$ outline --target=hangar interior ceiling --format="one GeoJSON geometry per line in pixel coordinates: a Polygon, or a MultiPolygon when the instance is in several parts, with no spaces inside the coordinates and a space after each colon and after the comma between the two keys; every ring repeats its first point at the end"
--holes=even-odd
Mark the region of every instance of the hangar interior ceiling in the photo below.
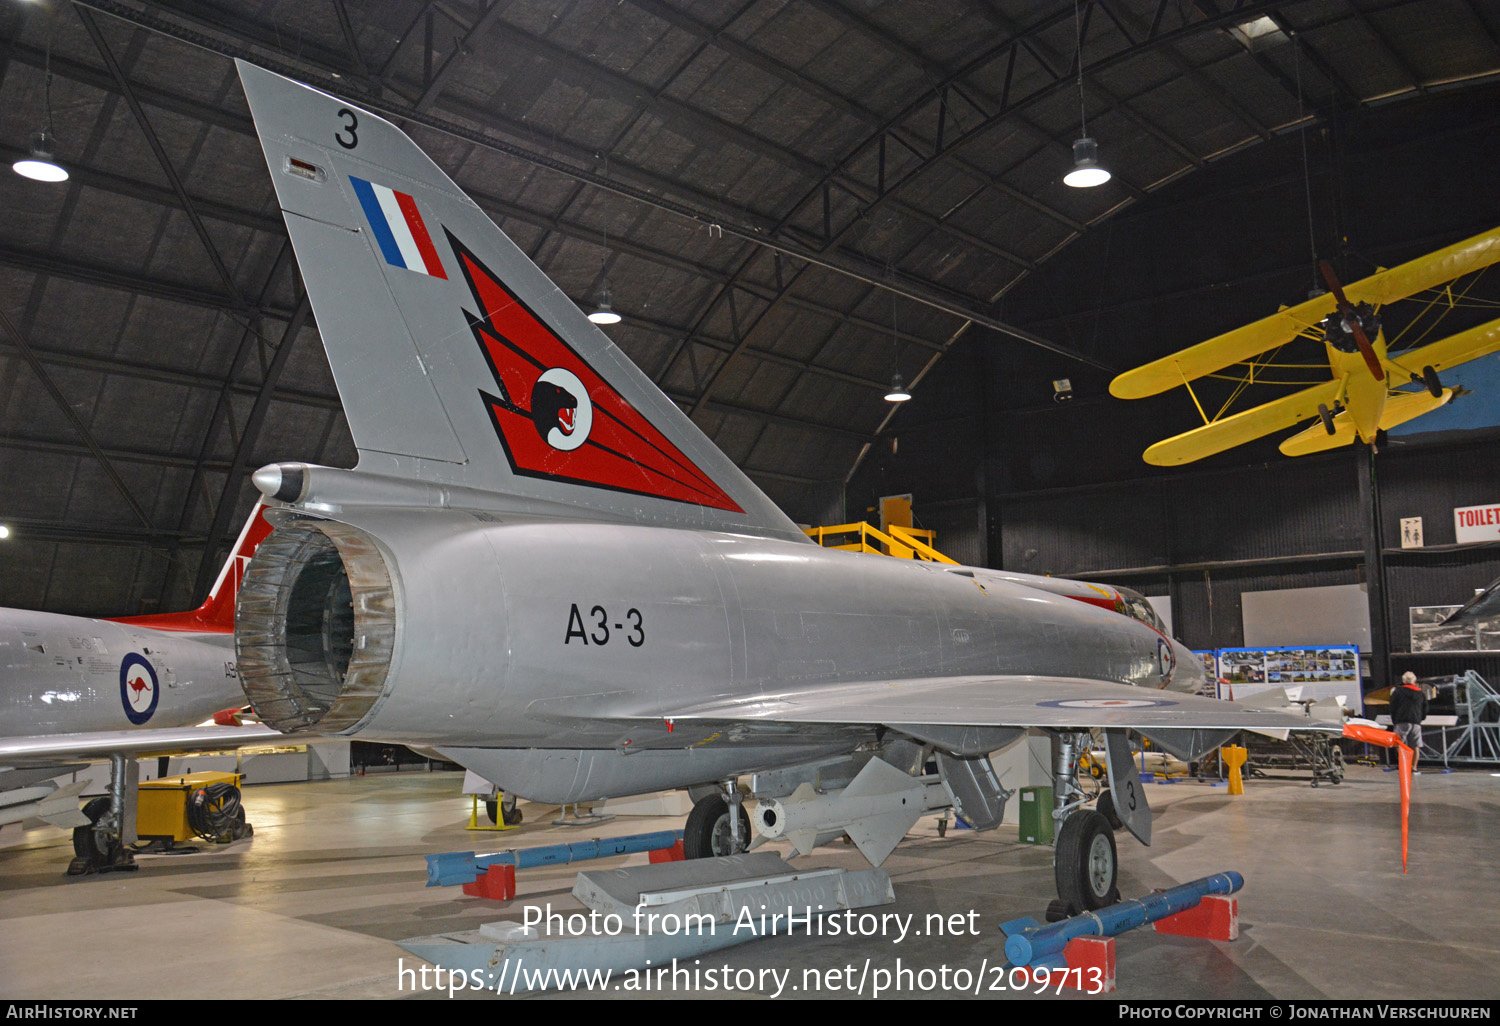
{"type": "MultiPolygon", "coordinates": [[[[1069,375],[1089,402],[1115,372],[1178,347],[1138,318],[1124,331],[1083,331],[1060,310],[1099,310],[1106,282],[1120,304],[1158,301],[1185,287],[1178,276],[1119,275],[1133,257],[1111,247],[1115,223],[1151,226],[1151,210],[1193,210],[1198,233],[1264,178],[1303,180],[1296,143],[1312,141],[1307,178],[1336,193],[1340,168],[1318,141],[1434,103],[1493,122],[1500,60],[1500,10],[1482,0],[1079,0],[794,0],[559,2],[0,0],[0,149],[8,163],[24,155],[49,97],[56,152],[73,176],[62,186],[6,178],[0,201],[0,516],[16,533],[0,552],[0,604],[100,615],[182,608],[200,599],[252,500],[249,472],[275,459],[351,465],[355,455],[230,58],[240,57],[376,109],[403,126],[580,306],[592,309],[606,283],[623,321],[607,334],[796,520],[825,522],[839,513],[849,475],[868,474],[909,420],[980,383],[991,415],[1035,408],[1038,382],[1069,375]],[[1080,129],[1079,56],[1087,127],[1114,179],[1092,191],[1062,185],[1080,129]],[[881,401],[894,372],[917,385],[911,411],[881,401]],[[1207,195],[1183,206],[1180,191],[1212,179],[1207,195]]],[[[1306,260],[1306,212],[1258,219],[1251,241],[1204,275],[1228,281],[1306,260]]],[[[1395,250],[1420,238],[1440,244],[1495,223],[1440,189],[1421,197],[1433,227],[1377,240],[1395,250]]],[[[1076,431],[1030,430],[1027,458],[1073,466],[1076,431]]],[[[1116,408],[1122,439],[1155,431],[1159,414],[1116,408]]],[[[1323,235],[1358,231],[1326,220],[1323,235]]]]}

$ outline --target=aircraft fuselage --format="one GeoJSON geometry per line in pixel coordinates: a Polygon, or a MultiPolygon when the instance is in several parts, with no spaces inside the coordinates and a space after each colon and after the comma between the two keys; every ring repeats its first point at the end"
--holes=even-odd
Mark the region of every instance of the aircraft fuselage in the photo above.
{"type": "MultiPolygon", "coordinates": [[[[1184,647],[1129,616],[1006,580],[998,572],[847,553],[804,543],[719,532],[442,510],[363,509],[336,524],[305,519],[285,526],[264,543],[245,578],[237,628],[244,685],[262,719],[283,730],[312,729],[450,749],[602,750],[623,766],[648,763],[644,752],[618,760],[644,721],[657,725],[648,742],[661,749],[695,749],[699,759],[684,779],[649,786],[681,786],[714,777],[712,751],[735,773],[805,759],[811,747],[849,751],[871,732],[779,724],[699,738],[675,720],[711,703],[767,701],[779,693],[850,682],[1002,674],[1078,677],[1154,688],[1195,689],[1202,669],[1184,647]],[[292,677],[274,671],[278,647],[291,658],[292,677]],[[323,641],[348,632],[352,645],[323,641]]],[[[640,781],[618,779],[607,785],[620,795],[641,791],[640,781]]]]}
{"type": "Polygon", "coordinates": [[[79,733],[194,724],[227,707],[243,704],[235,670],[232,635],[159,631],[103,620],[59,614],[11,609],[0,611],[0,736],[79,733]]]}

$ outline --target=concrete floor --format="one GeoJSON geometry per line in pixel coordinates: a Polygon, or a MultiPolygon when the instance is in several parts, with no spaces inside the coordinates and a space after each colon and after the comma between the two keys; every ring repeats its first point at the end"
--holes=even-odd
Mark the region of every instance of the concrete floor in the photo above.
{"type": "MultiPolygon", "coordinates": [[[[70,837],[59,830],[35,830],[0,856],[0,995],[11,998],[413,997],[410,977],[403,991],[396,970],[423,964],[392,943],[399,938],[475,929],[481,923],[521,917],[525,903],[579,909],[570,892],[578,867],[522,871],[515,903],[464,897],[458,888],[425,888],[424,853],[526,846],[682,826],[675,820],[623,817],[596,828],[551,827],[555,809],[524,805],[526,825],[506,834],[467,832],[468,800],[458,796],[461,774],[409,772],[327,782],[253,786],[244,795],[255,838],[195,855],[142,857],[140,872],[69,879],[70,837]]],[[[1117,939],[1119,998],[1500,998],[1494,851],[1500,842],[1500,777],[1485,771],[1422,774],[1414,783],[1410,874],[1402,876],[1396,778],[1373,768],[1353,767],[1344,785],[1312,788],[1304,781],[1251,781],[1243,798],[1203,784],[1147,785],[1157,817],[1151,850],[1122,836],[1120,888],[1127,898],[1229,868],[1244,873],[1238,942],[1216,943],[1133,932],[1117,939]]],[[[768,983],[750,993],[771,995],[776,989],[762,970],[789,971],[795,987],[806,968],[898,968],[991,969],[1003,961],[1002,921],[1042,913],[1053,891],[1050,849],[1018,844],[1014,826],[983,835],[954,830],[943,840],[927,817],[886,863],[895,887],[897,913],[977,913],[980,936],[848,939],[797,934],[759,940],[702,959],[704,965],[756,970],[768,983]]],[[[866,865],[851,847],[823,848],[798,865],[866,865]]],[[[645,855],[593,865],[644,864],[645,855]]]]}

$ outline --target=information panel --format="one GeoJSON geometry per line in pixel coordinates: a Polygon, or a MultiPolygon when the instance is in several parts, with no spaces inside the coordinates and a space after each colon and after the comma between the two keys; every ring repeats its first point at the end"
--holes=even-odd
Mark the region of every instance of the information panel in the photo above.
{"type": "Polygon", "coordinates": [[[1246,697],[1276,687],[1287,689],[1294,699],[1318,701],[1333,698],[1341,699],[1345,707],[1361,712],[1363,708],[1358,646],[1278,647],[1221,649],[1217,653],[1220,698],[1242,700],[1246,697]]]}

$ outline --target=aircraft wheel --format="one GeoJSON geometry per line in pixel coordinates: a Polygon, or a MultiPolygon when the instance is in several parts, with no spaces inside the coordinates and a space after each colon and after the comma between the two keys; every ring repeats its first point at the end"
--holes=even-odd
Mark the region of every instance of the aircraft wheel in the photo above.
{"type": "Polygon", "coordinates": [[[1435,369],[1431,365],[1422,367],[1422,381],[1433,398],[1442,398],[1443,387],[1435,369]]]}
{"type": "Polygon", "coordinates": [[[1337,433],[1333,421],[1333,416],[1328,407],[1324,404],[1319,404],[1318,411],[1322,424],[1327,434],[1331,436],[1337,433]]]}
{"type": "Polygon", "coordinates": [[[1335,745],[1332,750],[1332,767],[1329,778],[1331,783],[1336,784],[1342,783],[1346,770],[1346,764],[1343,750],[1335,745]]]}
{"type": "Polygon", "coordinates": [[[684,832],[684,856],[689,859],[725,856],[744,852],[752,835],[749,817],[742,804],[739,808],[741,842],[736,846],[733,841],[729,803],[723,795],[715,793],[707,796],[695,804],[686,821],[684,832]]]}
{"type": "Polygon", "coordinates": [[[1103,815],[1109,823],[1111,828],[1115,831],[1122,829],[1125,824],[1119,816],[1114,803],[1111,791],[1106,790],[1101,793],[1096,803],[1096,810],[1103,815]]]}
{"type": "Polygon", "coordinates": [[[506,826],[517,826],[523,821],[523,814],[516,806],[516,798],[509,796],[505,796],[500,799],[489,799],[485,801],[486,813],[491,824],[496,824],[502,822],[506,826]]]}
{"type": "Polygon", "coordinates": [[[109,810],[111,802],[108,796],[100,796],[92,799],[84,805],[82,812],[90,821],[90,825],[75,827],[73,833],[73,843],[76,857],[86,860],[92,868],[111,865],[119,855],[121,846],[118,840],[95,833],[94,826],[109,810]]]}
{"type": "Polygon", "coordinates": [[[1055,855],[1055,874],[1059,897],[1072,914],[1098,909],[1120,900],[1117,885],[1117,851],[1108,820],[1098,810],[1078,809],[1064,820],[1058,836],[1055,855]]]}

